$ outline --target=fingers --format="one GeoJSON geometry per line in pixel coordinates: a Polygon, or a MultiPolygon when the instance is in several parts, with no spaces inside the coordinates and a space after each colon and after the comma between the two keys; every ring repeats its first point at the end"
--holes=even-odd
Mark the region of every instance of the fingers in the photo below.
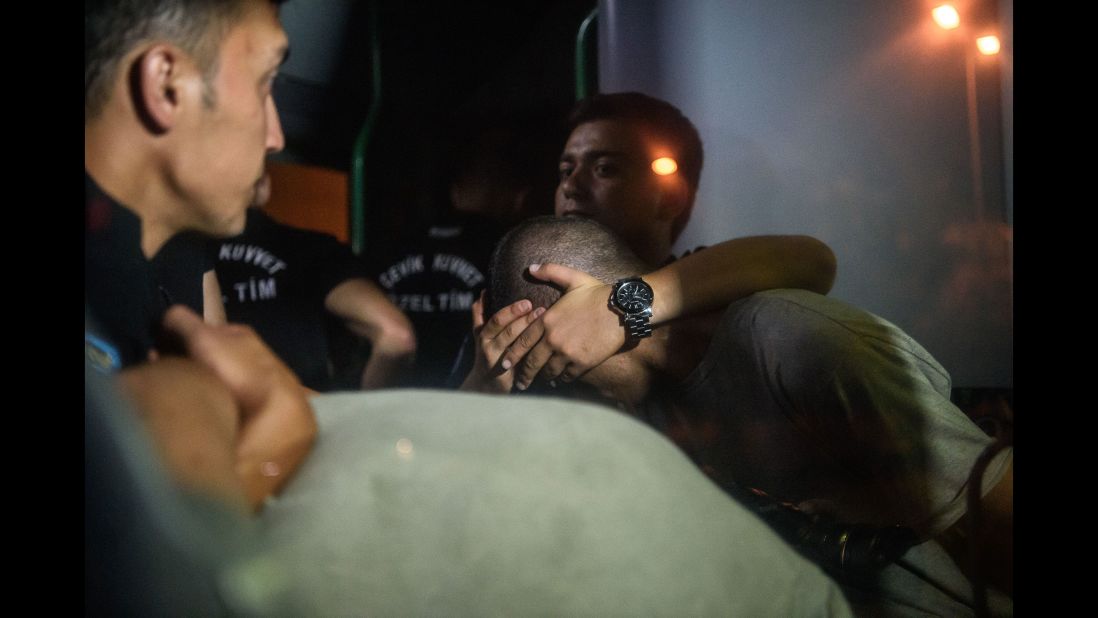
{"type": "MultiPolygon", "coordinates": [[[[544,332],[544,323],[537,319],[546,312],[546,308],[542,307],[536,311],[535,321],[532,320],[530,325],[510,341],[508,341],[501,362],[502,368],[507,369],[517,365],[522,361],[526,364],[523,357],[528,357],[530,352],[542,340],[544,332]]],[[[530,374],[531,379],[536,372],[530,374]]],[[[541,363],[536,366],[540,369],[541,363]]]]}
{"type": "Polygon", "coordinates": [[[277,385],[298,388],[298,383],[292,372],[275,355],[259,337],[250,326],[239,324],[211,325],[204,323],[198,314],[183,306],[173,306],[164,314],[163,327],[181,339],[188,356],[207,366],[234,392],[241,404],[247,407],[266,398],[272,388],[277,385]]]}
{"type": "Polygon", "coordinates": [[[548,345],[544,346],[539,345],[530,352],[516,370],[515,383],[519,390],[524,390],[529,387],[535,377],[539,377],[551,386],[555,387],[559,383],[571,383],[584,373],[580,365],[570,362],[567,357],[559,354],[553,354],[548,345]]]}
{"type": "Polygon", "coordinates": [[[577,366],[569,362],[567,358],[558,354],[554,354],[545,364],[540,374],[543,379],[547,381],[570,382],[574,379],[573,369],[577,366]]]}
{"type": "Polygon", "coordinates": [[[482,290],[477,300],[473,303],[471,311],[472,319],[472,328],[474,333],[477,333],[484,324],[484,311],[485,291],[482,290]]]}
{"type": "Polygon", "coordinates": [[[203,329],[204,323],[201,317],[191,309],[183,305],[173,305],[166,312],[163,319],[163,325],[166,330],[180,337],[183,342],[187,342],[192,341],[196,333],[203,329]]]}
{"type": "Polygon", "coordinates": [[[485,341],[491,340],[495,338],[516,319],[530,312],[532,307],[531,301],[523,299],[505,307],[492,316],[483,326],[481,333],[481,339],[485,341]]]}
{"type": "Polygon", "coordinates": [[[167,310],[162,321],[163,328],[168,337],[166,344],[173,349],[178,348],[176,353],[187,355],[208,365],[217,360],[220,343],[224,336],[221,331],[235,332],[231,325],[212,326],[204,322],[201,316],[184,305],[174,305],[167,310]]]}
{"type": "Polygon", "coordinates": [[[493,339],[485,344],[485,349],[490,354],[489,363],[501,372],[510,369],[517,360],[508,356],[508,349],[517,346],[525,352],[520,342],[531,341],[536,344],[541,335],[541,324],[537,320],[545,312],[545,308],[539,308],[515,320],[509,324],[493,339]]]}
{"type": "Polygon", "coordinates": [[[593,278],[581,271],[557,264],[548,263],[546,264],[531,264],[528,269],[531,275],[538,279],[556,284],[566,291],[583,284],[590,282],[593,278]]]}
{"type": "Polygon", "coordinates": [[[476,340],[478,349],[476,364],[461,386],[461,390],[495,393],[507,393],[512,390],[513,374],[508,371],[510,363],[504,365],[501,361],[504,351],[517,339],[529,330],[531,324],[536,322],[546,310],[540,307],[514,319],[505,326],[492,338],[487,338],[486,333],[495,332],[495,326],[492,331],[482,330],[476,340]]]}
{"type": "MultiPolygon", "coordinates": [[[[515,386],[521,390],[525,390],[532,382],[545,365],[553,356],[552,349],[546,341],[542,340],[525,354],[515,368],[515,386]]],[[[508,355],[512,354],[509,350],[508,355]]]]}

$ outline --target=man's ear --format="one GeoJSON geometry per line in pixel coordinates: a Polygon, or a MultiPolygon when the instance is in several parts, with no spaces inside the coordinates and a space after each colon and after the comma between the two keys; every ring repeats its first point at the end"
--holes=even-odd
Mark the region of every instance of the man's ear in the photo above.
{"type": "Polygon", "coordinates": [[[147,50],[136,59],[130,74],[131,91],[136,112],[151,133],[162,134],[170,130],[177,122],[183,98],[183,87],[187,69],[192,65],[185,60],[183,52],[178,48],[168,44],[157,44],[147,50]]]}

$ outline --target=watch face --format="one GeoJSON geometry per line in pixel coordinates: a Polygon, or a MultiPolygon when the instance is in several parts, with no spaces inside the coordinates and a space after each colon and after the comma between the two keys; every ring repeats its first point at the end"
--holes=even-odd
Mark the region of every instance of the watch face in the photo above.
{"type": "Polygon", "coordinates": [[[646,284],[640,281],[628,281],[620,286],[617,290],[615,296],[616,304],[625,312],[631,314],[639,313],[651,307],[653,296],[651,288],[646,284]]]}

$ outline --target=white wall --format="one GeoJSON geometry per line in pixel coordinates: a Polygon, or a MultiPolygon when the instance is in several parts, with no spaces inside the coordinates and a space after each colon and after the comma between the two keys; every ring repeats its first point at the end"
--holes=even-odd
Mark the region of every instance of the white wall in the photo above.
{"type": "Polygon", "coordinates": [[[969,147],[964,48],[956,33],[942,32],[931,23],[926,3],[820,0],[600,0],[600,91],[640,90],[675,103],[695,122],[706,145],[706,158],[695,214],[676,247],[680,250],[747,234],[808,233],[828,243],[839,258],[839,276],[832,295],[870,310],[899,325],[927,347],[953,374],[955,386],[1012,386],[1011,231],[1003,191],[1003,123],[1012,123],[1012,113],[1003,115],[1000,92],[1012,98],[1012,76],[999,80],[994,59],[976,67],[985,203],[981,214],[975,205],[969,147]]]}

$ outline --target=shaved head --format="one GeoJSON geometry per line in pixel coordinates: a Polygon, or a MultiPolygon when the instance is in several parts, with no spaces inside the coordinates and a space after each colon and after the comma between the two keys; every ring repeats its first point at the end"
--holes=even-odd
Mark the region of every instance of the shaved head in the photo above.
{"type": "Polygon", "coordinates": [[[491,315],[507,305],[521,299],[529,299],[535,307],[548,307],[561,296],[561,291],[552,285],[531,277],[526,269],[532,264],[555,263],[582,271],[606,283],[612,283],[620,278],[640,274],[649,270],[641,259],[632,253],[618,237],[606,227],[590,219],[577,217],[558,217],[546,216],[530,219],[511,229],[499,242],[490,260],[486,315],[491,315]]]}

